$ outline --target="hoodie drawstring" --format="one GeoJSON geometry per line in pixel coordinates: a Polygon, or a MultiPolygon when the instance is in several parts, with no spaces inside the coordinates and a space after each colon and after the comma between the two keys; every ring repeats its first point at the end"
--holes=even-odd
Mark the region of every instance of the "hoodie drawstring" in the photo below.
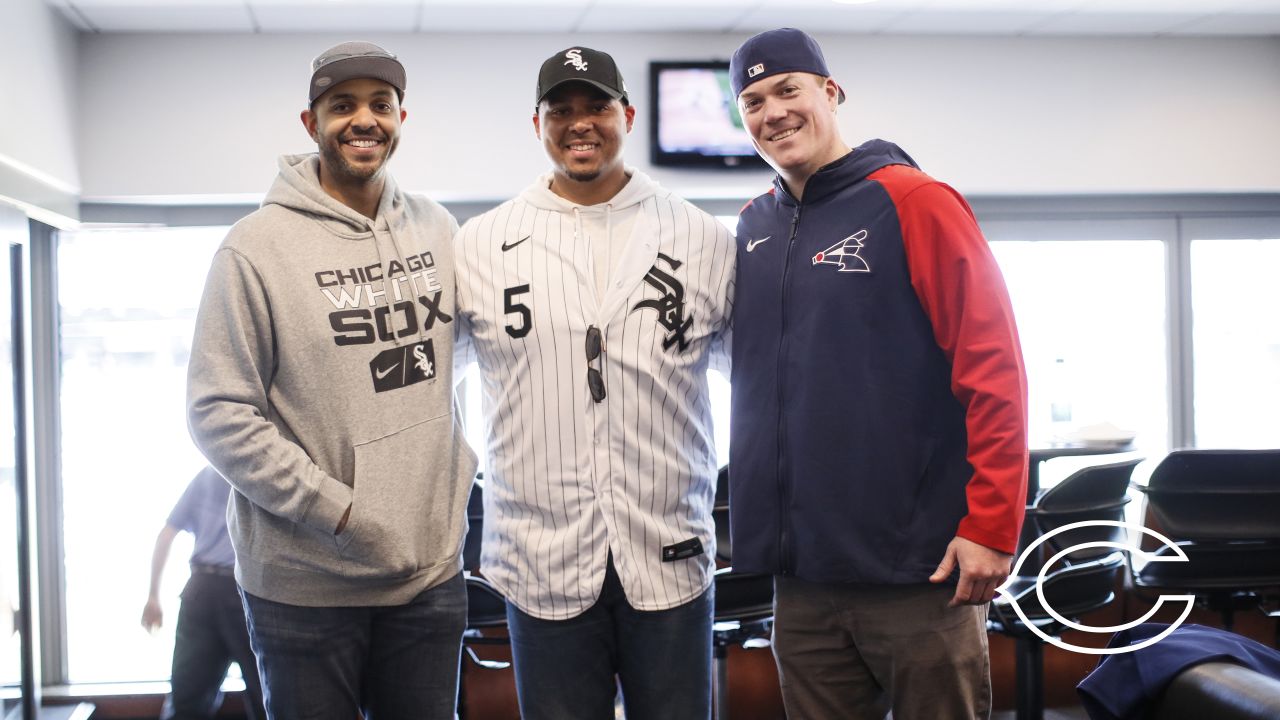
{"type": "Polygon", "coordinates": [[[605,274],[607,290],[611,272],[614,268],[613,247],[614,247],[612,235],[612,203],[606,203],[606,225],[605,244],[608,249],[606,270],[605,274]]]}
{"type": "MultiPolygon", "coordinates": [[[[397,234],[393,227],[393,223],[388,220],[386,222],[387,232],[399,263],[408,281],[409,290],[412,294],[411,302],[417,305],[419,292],[417,286],[417,282],[408,271],[409,266],[397,238],[397,234]]],[[[426,337],[423,323],[416,321],[417,342],[424,342],[426,337]]],[[[384,275],[384,290],[386,290],[386,285],[392,281],[389,276],[384,275]]],[[[380,264],[384,262],[380,250],[378,254],[380,264]]],[[[374,240],[375,248],[379,245],[375,234],[374,240]]],[[[400,347],[398,338],[395,346],[400,347]]]]}

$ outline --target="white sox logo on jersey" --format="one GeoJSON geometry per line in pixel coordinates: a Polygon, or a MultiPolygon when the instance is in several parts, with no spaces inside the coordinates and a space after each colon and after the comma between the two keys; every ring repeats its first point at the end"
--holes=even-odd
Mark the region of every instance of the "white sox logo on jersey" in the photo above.
{"type": "Polygon", "coordinates": [[[565,56],[567,59],[564,65],[572,65],[576,70],[585,72],[588,67],[588,62],[582,59],[580,49],[575,48],[566,52],[565,56]]]}
{"type": "Polygon", "coordinates": [[[858,254],[869,234],[866,229],[862,229],[834,244],[825,250],[818,253],[812,258],[813,265],[826,264],[839,266],[838,272],[860,272],[869,273],[870,269],[867,261],[858,254]]]}
{"type": "MultiPolygon", "coordinates": [[[[692,316],[685,318],[684,314],[685,306],[683,285],[673,275],[659,269],[659,263],[655,263],[646,274],[643,280],[663,294],[660,298],[639,301],[633,306],[632,311],[644,308],[652,308],[657,312],[660,324],[670,332],[662,343],[665,351],[678,342],[678,349],[682,352],[687,349],[688,343],[685,334],[693,324],[692,316]]],[[[684,263],[659,252],[659,261],[665,261],[673,273],[684,263]]]]}

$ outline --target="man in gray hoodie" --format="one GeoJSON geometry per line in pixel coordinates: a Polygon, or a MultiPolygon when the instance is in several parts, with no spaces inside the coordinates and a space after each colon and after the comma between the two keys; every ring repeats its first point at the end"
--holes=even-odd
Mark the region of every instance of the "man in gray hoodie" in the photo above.
{"type": "Polygon", "coordinates": [[[721,223],[623,163],[622,152],[635,112],[613,59],[604,52],[576,46],[546,59],[539,74],[533,127],[553,167],[518,197],[466,223],[457,238],[459,337],[473,344],[482,377],[488,430],[482,572],[507,598],[520,712],[525,720],[592,720],[611,716],[619,683],[630,720],[707,720],[710,716],[710,662],[714,528],[711,517],[716,473],[707,373],[712,358],[726,360],[735,253],[733,238],[721,223]]]}
{"type": "Polygon", "coordinates": [[[278,175],[261,208],[237,224],[214,257],[198,317],[188,376],[188,417],[192,436],[209,461],[232,485],[228,525],[236,553],[236,573],[264,686],[269,718],[402,719],[454,717],[460,644],[466,616],[465,588],[460,573],[465,507],[476,464],[453,411],[452,372],[454,297],[451,238],[458,225],[438,203],[401,192],[385,169],[403,122],[404,68],[393,55],[370,43],[350,42],[331,48],[313,62],[308,108],[300,116],[319,153],[280,158],[278,175]]]}

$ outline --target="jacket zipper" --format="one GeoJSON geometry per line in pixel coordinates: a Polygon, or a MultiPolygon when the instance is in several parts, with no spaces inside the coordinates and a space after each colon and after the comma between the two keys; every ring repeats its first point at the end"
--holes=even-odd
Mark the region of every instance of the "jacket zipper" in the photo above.
{"type": "Polygon", "coordinates": [[[780,307],[779,346],[776,371],[777,375],[776,389],[778,414],[777,433],[777,484],[779,515],[779,527],[778,554],[780,574],[786,576],[794,574],[794,562],[792,556],[792,542],[789,519],[789,505],[790,489],[784,461],[786,449],[785,440],[783,389],[784,385],[783,368],[787,352],[786,313],[789,272],[794,243],[797,233],[801,209],[798,202],[793,216],[784,261],[780,307]]]}

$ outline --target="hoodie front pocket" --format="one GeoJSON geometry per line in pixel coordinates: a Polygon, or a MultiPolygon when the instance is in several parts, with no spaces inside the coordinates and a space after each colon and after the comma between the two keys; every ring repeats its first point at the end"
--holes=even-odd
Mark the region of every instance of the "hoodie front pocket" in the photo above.
{"type": "Polygon", "coordinates": [[[474,468],[470,455],[458,448],[452,415],[445,415],[401,430],[387,436],[355,446],[353,495],[349,525],[337,538],[346,574],[352,577],[387,578],[405,577],[451,559],[458,552],[465,522],[464,508],[474,468]]]}

